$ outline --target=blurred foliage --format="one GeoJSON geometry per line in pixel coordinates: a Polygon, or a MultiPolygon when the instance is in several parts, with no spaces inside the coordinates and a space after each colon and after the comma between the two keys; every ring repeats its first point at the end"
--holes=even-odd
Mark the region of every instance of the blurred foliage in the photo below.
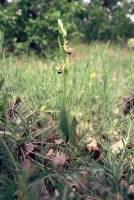
{"type": "Polygon", "coordinates": [[[129,49],[134,49],[134,38],[130,38],[132,39],[129,39],[127,45],[129,49]]]}
{"type": "Polygon", "coordinates": [[[57,22],[58,18],[62,19],[69,33],[68,38],[77,41],[84,41],[89,42],[93,40],[116,40],[123,41],[123,40],[134,36],[133,24],[127,15],[132,13],[134,8],[132,2],[128,2],[124,0],[122,0],[120,4],[116,0],[112,1],[106,0],[92,0],[90,4],[86,5],[77,0],[64,0],[60,1],[56,0],[22,0],[20,1],[13,1],[12,3],[8,3],[5,1],[0,1],[0,29],[2,29],[4,33],[5,46],[8,50],[13,51],[19,50],[19,52],[25,51],[30,48],[35,50],[39,53],[41,52],[45,54],[46,50],[54,48],[57,41],[58,32],[57,27],[57,22]]]}
{"type": "Polygon", "coordinates": [[[81,26],[81,31],[84,35],[84,40],[88,41],[95,40],[116,40],[123,41],[123,40],[131,37],[134,35],[133,24],[131,20],[127,16],[127,14],[132,12],[133,8],[131,2],[126,2],[128,1],[122,0],[120,3],[116,0],[112,1],[106,0],[108,1],[102,0],[92,0],[90,4],[87,6],[86,11],[82,13],[82,17],[84,22],[83,26],[81,26]]]}

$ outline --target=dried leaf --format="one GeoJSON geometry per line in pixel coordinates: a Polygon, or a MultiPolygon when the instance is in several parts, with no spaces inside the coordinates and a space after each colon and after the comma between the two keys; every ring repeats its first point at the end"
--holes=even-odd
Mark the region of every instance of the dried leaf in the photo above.
{"type": "Polygon", "coordinates": [[[134,96],[127,96],[123,98],[123,109],[124,115],[127,115],[131,113],[134,113],[134,96]]]}
{"type": "Polygon", "coordinates": [[[131,195],[129,194],[133,195],[132,194],[134,195],[134,184],[133,184],[129,186],[128,189],[128,194],[131,195]]]}
{"type": "Polygon", "coordinates": [[[123,192],[124,188],[125,186],[126,188],[126,182],[123,180],[121,180],[120,185],[120,191],[123,192]]]}
{"type": "Polygon", "coordinates": [[[11,102],[7,112],[9,117],[9,118],[14,119],[15,117],[16,110],[20,103],[22,102],[20,97],[18,97],[14,100],[16,101],[11,102]]]}
{"type": "Polygon", "coordinates": [[[54,155],[54,151],[51,147],[51,150],[50,148],[47,154],[47,156],[53,156],[54,155]]]}
{"type": "Polygon", "coordinates": [[[19,126],[22,122],[22,121],[20,117],[18,117],[16,118],[16,122],[19,126]]]}
{"type": "Polygon", "coordinates": [[[25,147],[25,154],[28,155],[34,150],[35,146],[31,144],[26,144],[25,147]]]}
{"type": "Polygon", "coordinates": [[[77,120],[78,124],[80,124],[82,120],[82,113],[80,111],[77,115],[77,120]]]}
{"type": "Polygon", "coordinates": [[[93,151],[94,151],[99,149],[97,143],[96,139],[91,137],[87,138],[91,141],[90,142],[87,146],[87,148],[90,152],[93,151]]]}
{"type": "Polygon", "coordinates": [[[53,163],[55,166],[62,165],[65,163],[66,159],[67,159],[65,154],[63,153],[60,154],[57,150],[55,157],[53,159],[53,163]]]}
{"type": "Polygon", "coordinates": [[[82,193],[81,192],[81,190],[79,182],[80,182],[80,177],[77,175],[69,176],[71,175],[66,175],[66,177],[68,181],[70,186],[74,192],[82,193]]]}
{"type": "Polygon", "coordinates": [[[119,141],[120,137],[118,132],[116,131],[114,131],[113,134],[115,140],[118,141],[119,141]]]}
{"type": "Polygon", "coordinates": [[[57,145],[61,145],[63,142],[63,140],[61,139],[57,140],[55,140],[55,144],[57,145]]]}
{"type": "Polygon", "coordinates": [[[86,187],[88,183],[88,175],[87,171],[81,171],[80,174],[82,180],[82,184],[86,187]]]}
{"type": "MultiPolygon", "coordinates": [[[[121,149],[122,151],[124,147],[123,141],[121,140],[115,143],[111,146],[111,149],[113,153],[119,153],[121,149]]],[[[125,142],[129,141],[128,140],[127,138],[125,142]]]]}

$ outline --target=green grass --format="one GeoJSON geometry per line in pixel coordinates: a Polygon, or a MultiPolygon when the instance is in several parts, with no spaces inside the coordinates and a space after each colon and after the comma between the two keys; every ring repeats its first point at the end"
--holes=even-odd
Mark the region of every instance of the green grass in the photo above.
{"type": "Polygon", "coordinates": [[[43,199],[43,192],[48,193],[49,199],[113,199],[120,199],[122,195],[126,199],[132,199],[128,193],[128,188],[132,178],[134,169],[132,160],[133,156],[134,120],[133,113],[124,117],[123,110],[123,96],[134,96],[134,56],[133,52],[124,47],[115,44],[93,43],[89,45],[72,45],[72,53],[69,57],[68,72],[67,95],[67,107],[71,117],[75,116],[78,122],[77,129],[77,147],[65,142],[61,145],[55,144],[55,139],[63,138],[60,128],[60,113],[64,94],[63,79],[63,74],[58,74],[56,69],[59,65],[58,58],[40,59],[34,55],[23,55],[19,57],[12,56],[6,57],[4,54],[0,59],[0,74],[5,80],[4,85],[1,90],[0,98],[1,110],[1,119],[0,130],[1,140],[0,144],[1,164],[0,182],[3,188],[1,188],[0,199],[11,200],[16,193],[17,198],[27,200],[34,197],[37,199],[43,199]],[[98,141],[100,158],[95,161],[94,158],[96,152],[87,152],[86,145],[90,143],[91,137],[95,138],[98,141]],[[51,148],[55,152],[60,152],[62,159],[65,155],[66,161],[60,167],[53,163],[56,156],[53,152],[49,159],[47,153],[51,148]],[[117,154],[112,153],[109,147],[122,139],[124,140],[124,148],[117,154]],[[14,112],[15,118],[9,118],[8,113],[11,106],[17,97],[21,97],[21,102],[14,112]],[[125,181],[125,186],[124,193],[120,188],[120,181],[125,181]],[[36,145],[26,154],[26,145],[36,145]],[[68,175],[72,177],[72,184],[68,180],[68,175]],[[7,97],[8,105],[5,105],[5,98],[7,97]],[[83,184],[84,179],[88,179],[87,183],[83,184]],[[55,191],[58,191],[58,197],[55,196],[55,191]],[[72,190],[73,183],[76,191],[72,190]],[[85,178],[81,173],[86,173],[85,178]],[[3,131],[7,136],[3,137],[3,131]],[[4,123],[3,119],[7,120],[4,123]],[[29,167],[27,162],[30,162],[29,167]],[[3,112],[3,105],[5,109],[3,112]]]}

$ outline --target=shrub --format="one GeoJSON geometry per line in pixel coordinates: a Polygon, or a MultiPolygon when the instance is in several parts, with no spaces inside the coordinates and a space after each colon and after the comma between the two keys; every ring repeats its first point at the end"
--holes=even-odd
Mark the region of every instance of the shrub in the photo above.
{"type": "Polygon", "coordinates": [[[134,38],[130,38],[132,39],[129,39],[127,44],[128,48],[133,49],[134,49],[134,38]]]}
{"type": "Polygon", "coordinates": [[[28,48],[36,50],[37,53],[42,53],[46,54],[47,49],[52,49],[56,46],[58,33],[57,24],[58,17],[62,19],[69,33],[68,38],[69,40],[72,39],[76,41],[82,40],[88,42],[95,40],[118,40],[123,41],[134,36],[133,24],[127,16],[131,7],[131,3],[123,0],[123,9],[121,6],[117,6],[117,1],[108,2],[107,4],[102,0],[93,0],[87,5],[82,4],[79,0],[61,0],[63,1],[55,0],[51,1],[43,0],[25,0],[21,1],[17,1],[10,3],[0,4],[0,29],[2,29],[4,33],[5,46],[8,50],[13,51],[18,51],[20,52],[27,51],[28,48]]]}
{"type": "Polygon", "coordinates": [[[57,40],[58,32],[57,25],[57,21],[61,16],[66,26],[69,31],[70,35],[75,36],[77,32],[77,27],[75,22],[76,20],[75,13],[79,13],[85,6],[79,2],[73,2],[75,1],[70,2],[67,0],[60,1],[56,0],[52,1],[42,0],[24,0],[16,3],[6,4],[4,7],[3,4],[0,8],[0,23],[4,32],[5,36],[5,44],[9,49],[13,50],[16,48],[22,50],[26,48],[36,49],[37,53],[42,52],[47,50],[45,49],[53,48],[57,40]]]}

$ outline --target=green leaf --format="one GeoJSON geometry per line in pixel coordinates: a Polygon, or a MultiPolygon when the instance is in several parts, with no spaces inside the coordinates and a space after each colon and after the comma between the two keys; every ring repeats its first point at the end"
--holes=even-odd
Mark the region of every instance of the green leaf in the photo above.
{"type": "Polygon", "coordinates": [[[69,128],[68,115],[67,111],[64,105],[61,110],[60,119],[60,127],[63,134],[63,138],[64,137],[66,144],[69,140],[69,128]]]}
{"type": "Polygon", "coordinates": [[[0,75],[0,91],[1,91],[3,87],[5,82],[5,78],[2,77],[2,75],[0,75]]]}
{"type": "Polygon", "coordinates": [[[14,182],[10,180],[7,175],[3,174],[0,174],[0,192],[1,190],[0,195],[0,199],[3,200],[11,200],[16,189],[16,185],[13,183],[14,182]]]}
{"type": "Polygon", "coordinates": [[[72,120],[71,128],[70,135],[70,142],[74,145],[76,145],[76,133],[77,123],[78,125],[75,115],[72,120]]]}

